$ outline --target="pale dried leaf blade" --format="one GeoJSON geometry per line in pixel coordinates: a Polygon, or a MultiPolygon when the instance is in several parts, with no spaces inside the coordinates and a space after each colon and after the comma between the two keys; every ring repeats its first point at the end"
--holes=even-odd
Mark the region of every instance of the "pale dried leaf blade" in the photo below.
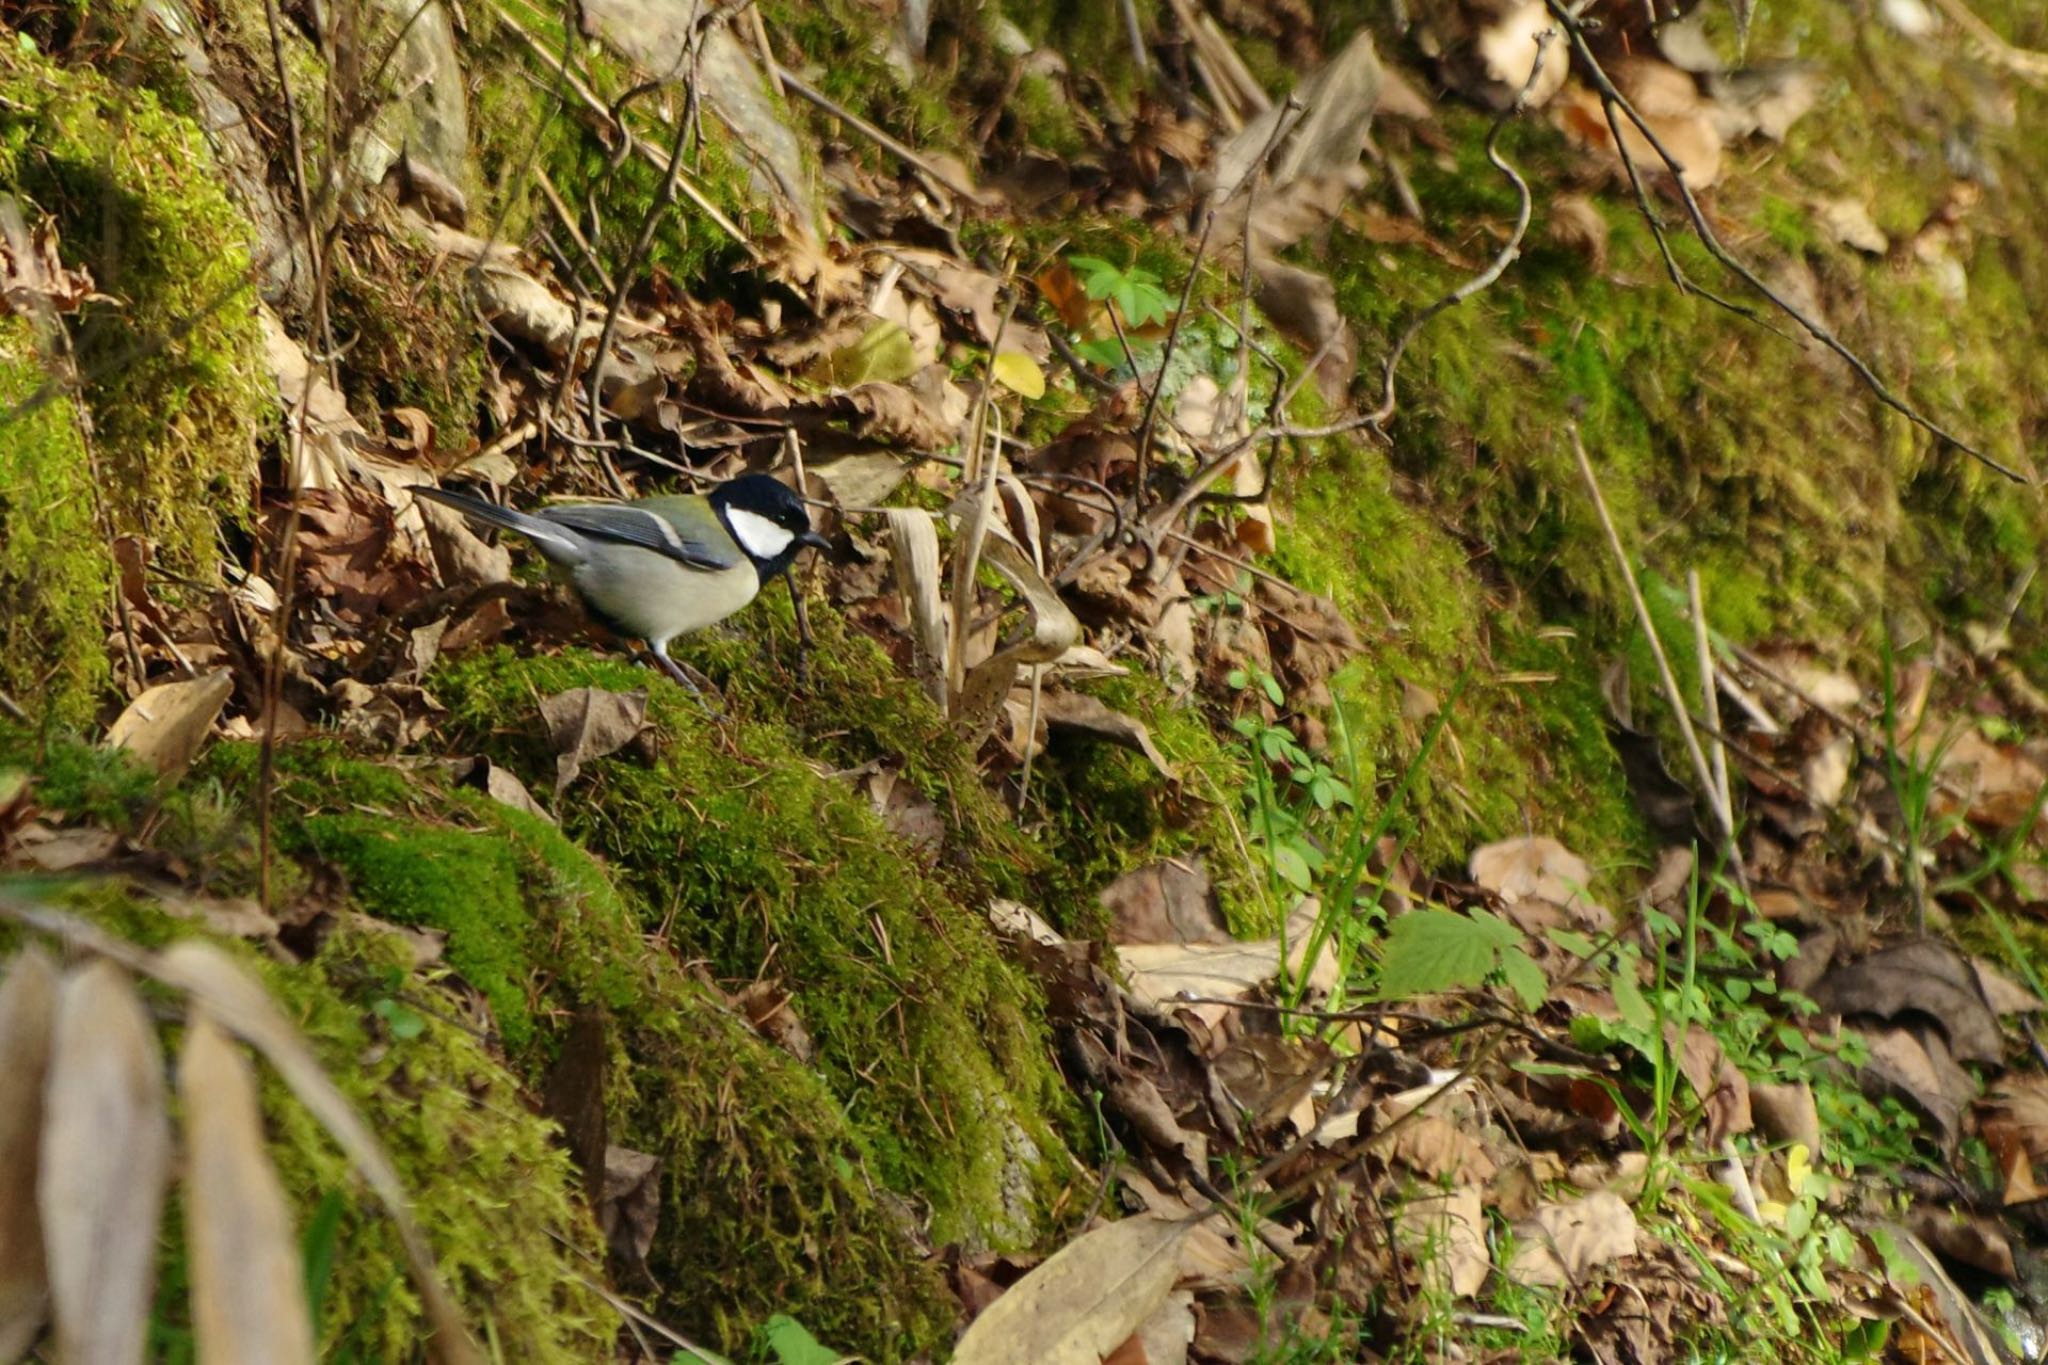
{"type": "Polygon", "coordinates": [[[128,705],[110,728],[105,741],[109,747],[123,747],[161,775],[172,776],[183,771],[194,760],[233,689],[230,670],[222,669],[200,678],[167,683],[149,688],[128,705]]]}
{"type": "Polygon", "coordinates": [[[280,1183],[266,1151],[254,1069],[239,1049],[205,1012],[196,1010],[186,1034],[178,1075],[186,1138],[186,1233],[189,1245],[192,1309],[199,1359],[210,1362],[262,1361],[269,1365],[313,1365],[315,1350],[301,1258],[280,1183]]]}
{"type": "Polygon", "coordinates": [[[48,1315],[48,1290],[42,1233],[36,1202],[44,1086],[58,992],[58,970],[50,955],[33,947],[15,958],[0,988],[0,1362],[10,1365],[26,1351],[48,1315]]]}
{"type": "Polygon", "coordinates": [[[1004,575],[1032,609],[1032,634],[1003,647],[969,671],[951,711],[957,729],[973,738],[985,736],[1003,699],[1015,684],[1020,670],[1028,665],[1048,663],[1064,655],[1080,638],[1080,623],[1023,549],[1000,523],[989,523],[981,558],[1004,575]]]}
{"type": "Polygon", "coordinates": [[[941,562],[936,528],[930,514],[916,509],[885,509],[884,514],[893,547],[892,565],[897,587],[903,598],[913,625],[914,670],[933,701],[945,706],[948,648],[941,562]]]}
{"type": "Polygon", "coordinates": [[[152,1024],[128,977],[110,962],[96,961],[69,975],[60,986],[46,1088],[39,1193],[59,1357],[70,1365],[131,1365],[144,1359],[154,1289],[158,1228],[172,1152],[160,1053],[152,1024]]]}
{"type": "Polygon", "coordinates": [[[372,1133],[328,1077],[294,1027],[277,1008],[261,985],[216,947],[186,939],[152,958],[150,970],[159,980],[187,992],[219,1022],[261,1052],[300,1101],[328,1131],[384,1203],[400,1235],[414,1280],[436,1333],[430,1349],[444,1365],[482,1365],[482,1360],[443,1286],[425,1238],[413,1220],[398,1173],[372,1133]]]}
{"type": "Polygon", "coordinates": [[[1094,1365],[1135,1331],[1171,1293],[1178,1271],[1180,1245],[1202,1221],[1134,1217],[1085,1232],[1017,1283],[969,1325],[953,1358],[956,1365],[1094,1365]]]}

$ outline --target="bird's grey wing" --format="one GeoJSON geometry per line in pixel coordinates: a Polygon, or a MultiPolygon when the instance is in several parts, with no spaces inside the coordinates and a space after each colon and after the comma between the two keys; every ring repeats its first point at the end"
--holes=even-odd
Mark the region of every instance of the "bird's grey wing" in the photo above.
{"type": "Polygon", "coordinates": [[[677,525],[674,519],[632,504],[572,504],[549,507],[539,515],[542,519],[568,527],[588,537],[640,547],[697,568],[712,570],[731,569],[743,560],[743,552],[721,531],[714,512],[705,511],[711,522],[707,530],[695,532],[677,525]]]}

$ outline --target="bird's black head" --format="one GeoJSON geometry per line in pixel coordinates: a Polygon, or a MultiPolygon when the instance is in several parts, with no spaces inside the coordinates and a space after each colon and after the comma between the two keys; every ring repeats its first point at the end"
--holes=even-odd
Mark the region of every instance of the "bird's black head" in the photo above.
{"type": "Polygon", "coordinates": [[[764,581],[786,570],[802,547],[827,548],[826,540],[812,530],[808,510],[799,496],[789,487],[766,475],[748,474],[718,486],[707,497],[735,541],[746,552],[764,581]]]}

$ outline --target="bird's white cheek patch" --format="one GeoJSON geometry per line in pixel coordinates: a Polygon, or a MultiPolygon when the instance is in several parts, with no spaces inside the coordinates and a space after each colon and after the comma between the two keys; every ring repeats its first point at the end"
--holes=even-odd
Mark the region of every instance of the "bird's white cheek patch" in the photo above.
{"type": "Polygon", "coordinates": [[[734,533],[751,556],[757,559],[772,559],[781,554],[795,538],[794,533],[758,514],[742,509],[728,509],[728,517],[734,533]]]}

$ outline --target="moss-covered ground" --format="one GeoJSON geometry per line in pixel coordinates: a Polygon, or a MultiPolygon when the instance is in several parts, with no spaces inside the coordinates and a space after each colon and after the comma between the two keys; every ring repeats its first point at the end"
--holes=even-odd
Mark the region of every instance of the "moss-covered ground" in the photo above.
{"type": "Polygon", "coordinates": [[[245,219],[208,168],[208,149],[197,125],[153,94],[88,67],[60,66],[26,40],[0,45],[0,173],[28,224],[53,226],[64,265],[89,274],[95,294],[63,321],[68,335],[56,353],[18,318],[0,328],[0,391],[9,419],[0,434],[0,617],[8,647],[0,655],[0,687],[26,696],[62,720],[89,715],[107,672],[100,606],[108,606],[109,535],[137,535],[178,576],[205,583],[215,574],[218,528],[241,520],[249,503],[264,394],[245,219]]]}
{"type": "MultiPolygon", "coordinates": [[[[660,1315],[731,1348],[770,1312],[791,1312],[831,1343],[887,1360],[940,1349],[955,1313],[916,1236],[1007,1245],[1043,1231],[1082,1129],[1053,1065],[1034,990],[996,944],[981,913],[992,895],[1015,896],[1085,933],[1105,882],[1156,857],[1204,856],[1237,928],[1262,930],[1238,821],[1249,769],[1212,719],[1145,677],[1092,685],[1105,701],[1144,720],[1181,779],[1169,785],[1129,751],[1063,738],[1039,759],[1020,815],[988,791],[972,755],[877,647],[823,612],[808,673],[796,671],[790,613],[778,590],[737,636],[694,640],[686,656],[722,685],[720,720],[652,673],[585,653],[488,652],[442,662],[436,754],[484,754],[525,779],[560,827],[455,786],[434,763],[374,763],[328,740],[284,749],[277,814],[286,899],[447,933],[443,959],[415,968],[395,938],[343,926],[304,965],[260,967],[397,1154],[451,1280],[509,1360],[595,1359],[613,1328],[580,1280],[604,1261],[576,1172],[535,1104],[564,1061],[604,1067],[604,1135],[664,1163],[649,1296],[660,1315]],[[578,685],[649,692],[649,734],[556,794],[538,699],[578,685]],[[897,840],[854,784],[875,763],[895,768],[938,814],[936,849],[897,840]],[[806,1064],[757,1036],[726,996],[755,979],[783,985],[817,1052],[806,1064]]],[[[1652,587],[1699,569],[1715,629],[1742,642],[1788,634],[1870,651],[1902,615],[1982,621],[2037,559],[2047,524],[2036,490],[2008,484],[1884,410],[1838,361],[1674,290],[1635,207],[1542,117],[1511,126],[1503,147],[1536,185],[1536,226],[1504,280],[1433,322],[1407,353],[1388,439],[1310,442],[1273,452],[1282,575],[1337,602],[1366,645],[1332,690],[1382,795],[1422,746],[1431,702],[1451,709],[1403,820],[1432,868],[1502,835],[1553,831],[1606,870],[1650,852],[1605,727],[1601,667],[1640,642],[1570,452],[1575,426],[1652,587]],[[1588,194],[1609,235],[1602,269],[1549,235],[1562,193],[1588,194]]],[[[75,320],[81,391],[21,410],[51,371],[23,322],[0,325],[0,691],[33,704],[44,731],[0,730],[0,765],[30,768],[49,810],[134,832],[223,895],[252,889],[254,748],[221,746],[172,794],[58,734],[106,700],[107,528],[149,536],[173,570],[204,579],[220,532],[243,518],[262,417],[246,232],[170,79],[123,82],[16,42],[0,46],[0,181],[58,224],[63,253],[106,293],[75,320]]],[[[1769,279],[1795,282],[1907,398],[2005,463],[2028,469],[2048,386],[2033,304],[2048,287],[2038,91],[1993,98],[1953,52],[1898,36],[1827,0],[1760,5],[1750,54],[1812,58],[1826,74],[1818,104],[1784,143],[1737,146],[1707,205],[1725,238],[1769,279]],[[1827,237],[1820,206],[1860,197],[1896,249],[1865,258],[1827,237]],[[1909,242],[1941,218],[1969,294],[1958,302],[1909,242]],[[1976,208],[1959,184],[1991,175],[1999,188],[1976,208]]],[[[533,50],[491,7],[470,12],[476,217],[505,237],[555,241],[565,278],[583,267],[528,170],[542,170],[607,264],[622,259],[658,183],[646,162],[607,146],[600,120],[536,82],[533,50]]],[[[1479,154],[1487,118],[1445,102],[1431,137],[1384,130],[1432,222],[1432,245],[1384,241],[1355,213],[1297,253],[1333,277],[1372,391],[1381,354],[1407,318],[1498,247],[1516,200],[1479,154]]],[[[452,442],[473,427],[489,358],[458,281],[365,218],[346,233],[336,314],[360,347],[343,366],[359,406],[422,406],[452,442]]],[[[928,80],[901,76],[874,15],[858,5],[762,5],[778,56],[905,141],[938,152],[965,148],[979,96],[1004,83],[992,12],[937,6],[928,80]]],[[[323,1315],[324,1342],[407,1360],[418,1318],[391,1238],[306,1117],[275,1093],[267,1110],[302,1221],[338,1200],[342,1246],[323,1315]]],[[[1017,4],[1006,21],[1065,52],[1073,78],[1022,77],[996,137],[1068,155],[1084,143],[1075,104],[1126,120],[1135,86],[1116,6],[1017,4]]],[[[1176,291],[1191,255],[1172,231],[1091,211],[1062,222],[970,222],[966,242],[1036,269],[1054,250],[1143,265],[1176,291]]],[[[678,206],[646,263],[689,293],[728,297],[740,249],[696,210],[678,206]]],[[[507,12],[609,102],[633,90],[634,76],[537,9],[507,12]]],[[[714,201],[754,230],[765,227],[739,158],[711,126],[692,166],[714,201]]],[[[197,928],[133,893],[97,887],[62,897],[145,941],[197,928]]],[[[1981,15],[2018,45],[2048,48],[2048,18],[2022,0],[1982,0],[1981,15]]],[[[1679,262],[1715,290],[1738,293],[1666,203],[1679,262]]],[[[2024,662],[2048,664],[2048,626],[2030,597],[2010,624],[2024,662]]],[[[1225,363],[1221,328],[1190,323],[1182,366],[1225,363]]],[[[1086,407],[1079,397],[1026,419],[1036,439],[1086,407]]],[[[1230,271],[1209,266],[1196,300],[1231,305],[1230,271]]],[[[1361,16],[1346,4],[1323,15],[1329,47],[1361,16]]],[[[1279,75],[1295,58],[1252,42],[1255,67],[1279,75]]],[[[804,128],[843,137],[828,115],[802,110],[804,128]]]]}

